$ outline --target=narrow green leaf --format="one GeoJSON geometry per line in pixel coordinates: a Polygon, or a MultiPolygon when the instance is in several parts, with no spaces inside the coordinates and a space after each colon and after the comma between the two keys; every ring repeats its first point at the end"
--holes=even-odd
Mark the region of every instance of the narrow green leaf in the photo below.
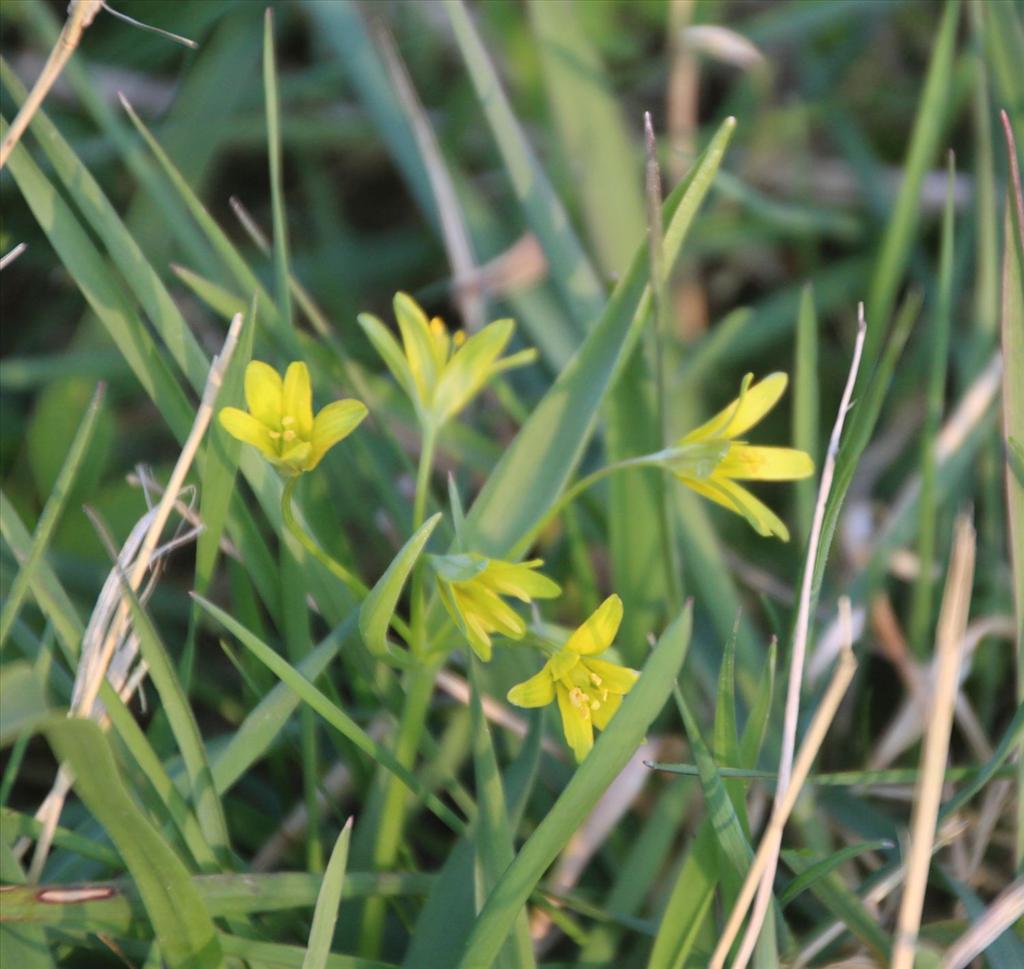
{"type": "MultiPolygon", "coordinates": [[[[793,446],[810,454],[815,461],[816,467],[820,467],[819,448],[819,418],[820,408],[818,354],[818,324],[813,285],[809,282],[801,292],[795,347],[792,432],[793,446]]],[[[817,490],[816,478],[812,476],[795,483],[796,528],[795,535],[801,546],[805,546],[810,533],[817,490]]]]}
{"type": "Polygon", "coordinates": [[[493,889],[476,922],[459,965],[459,969],[489,969],[525,903],[545,871],[634,752],[667,699],[679,673],[690,639],[692,612],[689,605],[665,632],[645,665],[640,677],[584,762],[493,889]]]}
{"type": "Polygon", "coordinates": [[[934,44],[905,161],[902,167],[903,177],[898,195],[880,247],[867,302],[867,318],[869,325],[864,351],[864,363],[855,396],[860,396],[871,377],[879,353],[885,342],[902,277],[909,259],[920,219],[920,193],[924,177],[932,165],[945,127],[952,102],[950,97],[960,0],[947,0],[934,44]]]}
{"type": "Polygon", "coordinates": [[[212,920],[181,861],[135,804],[122,780],[107,738],[95,722],[77,717],[51,721],[44,730],[57,755],[73,771],[76,791],[89,810],[106,830],[131,873],[150,918],[163,958],[170,969],[217,969],[222,965],[223,957],[212,920]]]}
{"type": "MultiPolygon", "coordinates": [[[[211,756],[211,767],[215,788],[221,796],[228,791],[252,765],[265,755],[279,735],[287,720],[299,705],[301,699],[285,682],[278,682],[247,716],[240,726],[231,734],[227,744],[211,756]]],[[[356,633],[356,618],[353,614],[307,654],[296,667],[296,671],[309,682],[315,682],[342,648],[356,633]]]]}
{"type": "MultiPolygon", "coordinates": [[[[480,695],[480,676],[479,663],[474,657],[472,661],[470,709],[473,739],[472,748],[478,811],[474,834],[476,853],[476,899],[478,912],[514,857],[514,846],[506,805],[506,798],[492,743],[489,725],[484,717],[480,695]]],[[[494,963],[496,969],[530,969],[536,965],[525,910],[519,913],[512,936],[501,949],[494,963]]]]}
{"type": "MultiPolygon", "coordinates": [[[[273,966],[277,969],[301,969],[305,959],[305,950],[300,947],[277,943],[257,941],[252,939],[221,933],[219,940],[225,954],[245,960],[251,964],[273,966]]],[[[325,969],[396,969],[395,964],[349,955],[328,954],[324,963],[325,969]]]]}
{"type": "Polygon", "coordinates": [[[290,287],[289,282],[289,264],[286,211],[282,182],[282,156],[279,102],[273,26],[273,9],[267,6],[264,21],[263,63],[263,77],[265,101],[273,226],[273,240],[276,294],[280,317],[289,328],[293,325],[290,287]]]}
{"type": "Polygon", "coordinates": [[[766,732],[772,707],[777,655],[777,641],[773,638],[760,676],[758,689],[754,703],[748,716],[740,742],[740,756],[739,763],[744,767],[755,767],[766,732]]]}
{"type": "Polygon", "coordinates": [[[397,777],[406,787],[423,800],[427,807],[443,822],[456,833],[462,833],[466,825],[447,806],[434,795],[426,791],[416,776],[400,764],[390,750],[375,741],[353,720],[333,703],[295,668],[288,664],[272,649],[217,606],[200,596],[194,595],[201,607],[225,627],[285,684],[355,746],[397,777]]]}
{"type": "Polygon", "coordinates": [[[430,518],[411,536],[364,600],[359,613],[359,627],[366,647],[374,656],[383,657],[396,654],[389,647],[387,636],[403,588],[432,533],[443,515],[439,512],[430,518]]]}
{"type": "Polygon", "coordinates": [[[508,176],[550,264],[552,280],[561,291],[581,333],[585,332],[593,325],[601,310],[603,287],[572,228],[567,212],[543,171],[517,121],[491,61],[462,0],[445,0],[445,8],[482,109],[501,152],[508,176]]]}
{"type": "Polygon", "coordinates": [[[918,502],[918,532],[917,553],[920,566],[914,586],[908,630],[909,642],[919,658],[932,654],[933,644],[930,633],[933,619],[934,585],[933,571],[935,548],[937,502],[936,497],[936,454],[935,439],[941,428],[952,324],[954,233],[954,159],[950,152],[947,175],[947,189],[942,228],[938,273],[938,296],[932,324],[929,330],[930,355],[926,395],[926,415],[921,434],[919,459],[921,486],[918,502]]]}
{"type": "Polygon", "coordinates": [[[345,879],[352,825],[352,818],[348,819],[339,835],[325,871],[317,901],[305,957],[302,963],[302,969],[324,969],[327,965],[345,879]]]}
{"type": "MultiPolygon", "coordinates": [[[[32,593],[51,623],[61,645],[70,657],[77,656],[85,627],[70,598],[45,560],[40,560],[31,583],[32,593]]],[[[5,494],[0,491],[0,533],[16,558],[27,559],[32,549],[32,537],[5,494]]]]}
{"type": "Polygon", "coordinates": [[[692,952],[702,926],[711,908],[719,878],[719,853],[713,824],[710,818],[706,818],[700,825],[689,846],[684,863],[680,868],[660,920],[652,951],[647,965],[649,969],[683,969],[692,952]]]}
{"type": "Polygon", "coordinates": [[[33,537],[31,550],[22,564],[6,598],[0,616],[0,651],[5,642],[25,596],[31,586],[35,571],[44,555],[90,444],[103,401],[105,389],[101,383],[97,388],[80,422],[53,489],[45,504],[33,537]]]}
{"type": "Polygon", "coordinates": [[[867,852],[875,852],[894,848],[893,843],[885,840],[867,842],[849,845],[816,862],[809,857],[807,860],[813,863],[789,884],[779,898],[779,908],[784,908],[819,880],[847,861],[867,852]]]}
{"type": "Polygon", "coordinates": [[[149,675],[160,697],[162,706],[184,763],[198,819],[205,839],[218,855],[221,863],[226,865],[230,856],[230,847],[223,807],[214,786],[203,740],[193,712],[179,680],[173,663],[152,621],[123,573],[118,569],[122,593],[129,603],[133,628],[139,640],[140,650],[147,664],[149,675]]]}

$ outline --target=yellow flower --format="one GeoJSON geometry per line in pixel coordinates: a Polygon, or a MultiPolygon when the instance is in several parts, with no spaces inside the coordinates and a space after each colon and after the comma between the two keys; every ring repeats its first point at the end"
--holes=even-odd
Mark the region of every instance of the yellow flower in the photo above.
{"type": "Polygon", "coordinates": [[[603,730],[620,706],[622,698],[639,678],[639,672],[608,661],[591,658],[610,647],[621,622],[623,609],[621,599],[613,594],[570,636],[563,647],[550,658],[539,673],[512,688],[507,695],[509,702],[524,708],[540,707],[557,700],[566,739],[579,763],[593,747],[593,731],[595,727],[603,730]]]}
{"type": "Polygon", "coordinates": [[[493,559],[474,553],[447,555],[430,555],[429,561],[436,574],[442,600],[453,620],[481,660],[488,661],[492,654],[491,633],[497,633],[512,639],[520,639],[526,631],[526,622],[500,596],[512,596],[527,604],[535,598],[552,598],[562,591],[557,583],[536,571],[543,563],[540,559],[517,563],[493,559]]]}
{"type": "Polygon", "coordinates": [[[306,363],[296,361],[290,364],[283,380],[275,369],[265,363],[253,360],[246,367],[244,386],[248,412],[232,407],[224,407],[219,414],[220,424],[237,439],[255,446],[284,474],[297,475],[314,469],[327,451],[351,433],[366,416],[368,410],[362,402],[352,399],[334,401],[313,416],[310,377],[306,363]]]}
{"type": "Polygon", "coordinates": [[[737,438],[760,421],[775,405],[785,390],[788,377],[783,373],[774,373],[752,386],[753,374],[747,374],[742,383],[739,397],[709,421],[679,440],[679,449],[698,444],[718,444],[724,449],[708,474],[697,476],[680,471],[674,472],[681,482],[699,494],[745,517],[761,536],[774,535],[787,542],[790,534],[784,523],[765,505],[745,488],[737,484],[738,480],[784,481],[802,479],[814,473],[814,462],[806,452],[792,448],[752,446],[737,438]]]}
{"type": "Polygon", "coordinates": [[[436,430],[465,407],[490,379],[500,372],[532,362],[536,357],[536,350],[529,349],[501,359],[501,354],[513,334],[514,322],[508,318],[492,322],[467,339],[462,331],[450,334],[440,317],[428,319],[422,308],[409,295],[399,292],[394,299],[394,309],[402,339],[402,347],[386,326],[373,314],[360,314],[359,322],[392,373],[412,402],[422,424],[436,430]]]}

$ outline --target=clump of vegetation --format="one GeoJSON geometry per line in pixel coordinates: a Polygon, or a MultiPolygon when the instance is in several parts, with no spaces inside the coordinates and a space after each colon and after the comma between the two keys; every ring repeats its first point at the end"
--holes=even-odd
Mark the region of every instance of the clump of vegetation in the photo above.
{"type": "Polygon", "coordinates": [[[368,3],[284,0],[266,9],[227,2],[72,3],[62,24],[43,0],[11,0],[0,12],[10,62],[2,61],[3,310],[0,667],[0,947],[11,966],[510,967],[1024,966],[1024,772],[1024,217],[1017,145],[1024,144],[1024,26],[1013,4],[947,1],[939,6],[699,0],[368,3]]]}

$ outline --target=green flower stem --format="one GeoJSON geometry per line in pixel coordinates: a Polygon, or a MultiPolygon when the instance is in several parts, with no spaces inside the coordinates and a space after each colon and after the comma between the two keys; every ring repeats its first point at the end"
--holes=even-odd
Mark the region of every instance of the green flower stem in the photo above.
{"type": "Polygon", "coordinates": [[[516,560],[523,555],[546,525],[560,514],[585,491],[595,484],[614,473],[626,470],[645,467],[659,467],[657,455],[643,455],[622,460],[601,468],[582,478],[566,490],[533,527],[513,548],[510,558],[516,560]]]}
{"type": "MultiPolygon", "coordinates": [[[[394,756],[403,767],[412,770],[421,742],[437,672],[437,663],[423,663],[407,672],[405,682],[405,700],[395,740],[394,756]]],[[[384,789],[373,854],[374,869],[385,870],[394,866],[398,856],[409,790],[394,775],[388,774],[384,781],[384,789]]],[[[366,958],[376,958],[380,951],[387,902],[384,898],[376,897],[367,900],[364,912],[360,950],[366,958]]]]}
{"type": "Polygon", "coordinates": [[[355,575],[339,562],[323,550],[307,533],[296,519],[292,503],[294,491],[300,476],[292,476],[287,479],[282,493],[281,502],[282,519],[290,532],[309,554],[315,558],[347,587],[358,600],[364,600],[370,589],[355,575]]]}
{"type": "MultiPolygon", "coordinates": [[[[438,663],[425,660],[427,651],[423,576],[424,564],[421,560],[414,568],[411,583],[411,637],[409,641],[412,654],[420,660],[420,664],[407,672],[405,678],[406,694],[395,742],[395,757],[405,767],[411,770],[420,745],[431,700],[438,663]]],[[[405,787],[393,776],[389,775],[384,781],[384,792],[374,848],[373,860],[375,868],[384,870],[394,865],[398,855],[407,800],[405,787]]],[[[435,430],[427,429],[423,435],[414,499],[412,528],[414,532],[422,525],[425,517],[436,438],[435,430]]],[[[364,955],[373,958],[379,954],[384,924],[385,904],[383,899],[375,898],[367,901],[362,928],[361,949],[364,955]]]]}

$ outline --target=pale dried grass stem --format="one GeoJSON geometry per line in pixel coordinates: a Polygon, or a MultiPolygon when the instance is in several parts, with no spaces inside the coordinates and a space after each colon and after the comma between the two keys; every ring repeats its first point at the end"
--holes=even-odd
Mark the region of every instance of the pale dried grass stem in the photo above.
{"type": "Polygon", "coordinates": [[[966,628],[974,573],[975,535],[969,516],[961,514],[955,523],[953,548],[936,635],[937,672],[930,717],[924,740],[919,778],[912,817],[906,881],[899,911],[890,969],[912,969],[920,924],[948,755],[949,743],[958,689],[962,639],[966,628]]]}

